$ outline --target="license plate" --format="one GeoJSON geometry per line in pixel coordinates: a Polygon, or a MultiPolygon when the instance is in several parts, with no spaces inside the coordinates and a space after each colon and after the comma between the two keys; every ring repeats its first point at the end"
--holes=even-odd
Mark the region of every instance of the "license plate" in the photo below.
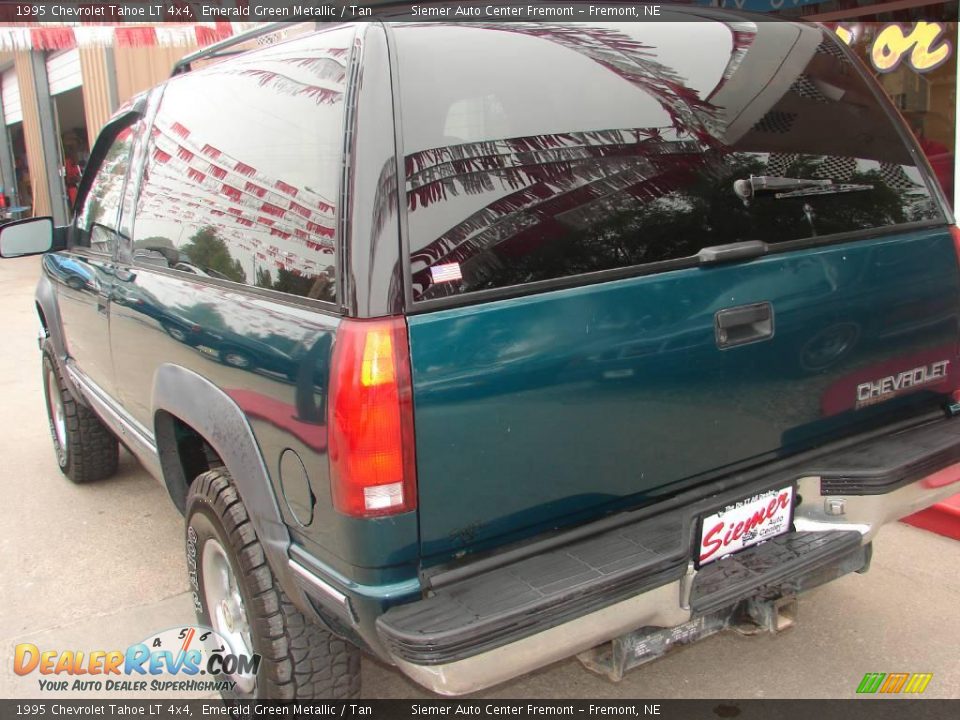
{"type": "Polygon", "coordinates": [[[696,566],[699,567],[789,531],[791,526],[795,494],[793,485],[781,489],[763,492],[736,502],[708,516],[703,517],[700,524],[699,543],[696,566]]]}

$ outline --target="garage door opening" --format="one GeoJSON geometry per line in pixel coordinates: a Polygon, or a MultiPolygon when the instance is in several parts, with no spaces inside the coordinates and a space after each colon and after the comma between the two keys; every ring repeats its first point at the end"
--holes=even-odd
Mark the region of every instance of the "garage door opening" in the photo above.
{"type": "Polygon", "coordinates": [[[7,131],[14,167],[15,184],[11,186],[4,186],[3,193],[6,197],[7,209],[12,213],[11,220],[28,215],[32,202],[32,189],[22,121],[7,126],[7,131]]]}
{"type": "Polygon", "coordinates": [[[89,148],[87,138],[87,129],[82,86],[53,96],[55,112],[56,126],[60,147],[61,176],[63,181],[63,188],[69,207],[73,207],[82,172],[89,157],[89,148]]]}
{"type": "Polygon", "coordinates": [[[32,204],[32,190],[23,128],[21,103],[18,78],[14,69],[4,72],[0,81],[0,91],[9,157],[4,160],[2,194],[0,221],[14,220],[28,215],[32,204]]]}
{"type": "Polygon", "coordinates": [[[89,157],[87,127],[79,50],[73,49],[49,55],[46,63],[48,81],[54,109],[54,119],[59,148],[59,169],[62,186],[61,191],[69,207],[73,207],[83,170],[89,157]]]}

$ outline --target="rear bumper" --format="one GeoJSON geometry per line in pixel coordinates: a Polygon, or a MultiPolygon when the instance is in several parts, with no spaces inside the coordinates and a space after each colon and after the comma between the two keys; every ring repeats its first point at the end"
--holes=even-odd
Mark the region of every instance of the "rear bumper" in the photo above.
{"type": "MultiPolygon", "coordinates": [[[[869,559],[869,544],[880,527],[957,493],[960,476],[960,420],[945,420],[871,440],[773,474],[658,515],[580,539],[570,545],[449,584],[420,601],[391,609],[377,621],[377,630],[390,658],[409,677],[438,694],[454,695],[476,692],[583,651],[641,627],[675,627],[723,603],[734,604],[757,593],[783,589],[795,593],[848,572],[865,569],[869,559]],[[707,510],[792,480],[797,486],[794,531],[782,537],[785,543],[815,547],[809,554],[778,565],[765,577],[718,582],[710,564],[699,573],[690,561],[698,519],[707,510]]],[[[733,561],[766,546],[761,544],[721,562],[733,561]]]]}

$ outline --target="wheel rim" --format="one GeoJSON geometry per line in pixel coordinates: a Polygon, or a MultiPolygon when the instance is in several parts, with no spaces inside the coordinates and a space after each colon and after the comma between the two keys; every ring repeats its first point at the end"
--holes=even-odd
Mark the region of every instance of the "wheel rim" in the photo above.
{"type": "Polygon", "coordinates": [[[54,437],[61,451],[66,451],[67,439],[65,416],[62,399],[59,388],[56,376],[52,369],[47,371],[47,389],[49,414],[54,437]]]}
{"type": "MultiPolygon", "coordinates": [[[[201,565],[205,598],[213,629],[230,644],[230,649],[235,653],[252,657],[253,651],[248,619],[235,574],[223,546],[215,538],[209,538],[203,546],[201,565]]],[[[251,694],[256,684],[256,676],[252,674],[237,674],[226,675],[230,680],[235,682],[237,691],[244,694],[251,694]]]]}
{"type": "Polygon", "coordinates": [[[244,368],[249,365],[249,360],[244,356],[237,353],[227,353],[225,356],[225,362],[233,367],[244,368]]]}

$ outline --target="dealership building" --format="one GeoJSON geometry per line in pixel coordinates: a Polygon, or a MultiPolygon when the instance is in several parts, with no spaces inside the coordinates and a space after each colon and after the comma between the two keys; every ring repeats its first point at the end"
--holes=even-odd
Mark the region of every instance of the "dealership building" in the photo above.
{"type": "Polygon", "coordinates": [[[816,21],[828,25],[850,46],[876,76],[888,95],[912,127],[951,203],[957,208],[960,195],[960,171],[954,159],[957,142],[957,18],[960,1],[904,0],[702,0],[698,4],[762,13],[778,17],[816,21]]]}
{"type": "MultiPolygon", "coordinates": [[[[8,205],[20,208],[14,216],[52,215],[58,223],[66,222],[69,204],[81,169],[100,127],[128,98],[166,78],[175,61],[196,48],[227,37],[250,27],[251,23],[213,22],[145,25],[38,25],[10,24],[0,27],[0,120],[5,132],[0,147],[0,182],[8,205]]],[[[933,2],[926,0],[693,0],[687,3],[751,11],[777,17],[810,19],[828,24],[865,62],[912,127],[953,205],[960,189],[955,152],[957,144],[957,18],[959,1],[933,2]]]]}
{"type": "Polygon", "coordinates": [[[201,46],[220,40],[246,28],[242,23],[217,23],[141,26],[130,24],[112,26],[47,24],[36,26],[8,24],[0,27],[0,120],[4,129],[4,141],[0,143],[0,182],[8,205],[21,209],[14,216],[52,215],[57,223],[66,223],[71,195],[99,129],[115,111],[133,96],[167,78],[174,63],[184,55],[201,46]]]}

